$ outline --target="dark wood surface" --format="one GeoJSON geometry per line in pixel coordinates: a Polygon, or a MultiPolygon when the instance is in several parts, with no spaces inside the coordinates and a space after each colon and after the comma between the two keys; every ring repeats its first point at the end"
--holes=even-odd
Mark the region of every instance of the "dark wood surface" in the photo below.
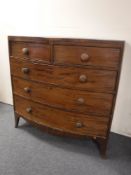
{"type": "Polygon", "coordinates": [[[73,89],[86,90],[98,92],[114,93],[115,91],[116,84],[117,72],[115,71],[102,70],[92,69],[83,68],[79,67],[75,67],[47,65],[43,64],[43,65],[37,63],[33,64],[29,62],[25,61],[17,61],[13,59],[11,61],[11,71],[12,75],[29,80],[33,80],[36,81],[55,85],[61,87],[69,88],[73,89]],[[28,68],[29,72],[26,74],[22,73],[22,68],[28,68]],[[86,75],[86,80],[82,82],[80,79],[82,75],[86,75]]]}
{"type": "Polygon", "coordinates": [[[16,114],[17,113],[22,116],[25,116],[27,119],[32,120],[41,125],[47,126],[55,129],[56,130],[62,131],[70,133],[70,132],[75,134],[86,135],[84,134],[89,135],[96,136],[96,135],[100,137],[101,135],[104,139],[105,138],[107,130],[108,122],[109,119],[104,117],[100,117],[88,115],[79,114],[70,112],[66,112],[62,110],[58,110],[53,108],[48,107],[44,105],[39,104],[30,100],[27,100],[18,96],[15,95],[16,110],[16,114]],[[31,108],[31,112],[27,112],[28,107],[29,108],[31,108]],[[82,126],[77,126],[78,123],[82,124],[80,125],[82,126]]]}
{"type": "Polygon", "coordinates": [[[113,96],[112,94],[98,93],[93,93],[85,91],[73,90],[66,89],[45,84],[32,82],[29,81],[16,78],[13,78],[14,93],[23,97],[32,99],[35,101],[54,107],[70,111],[73,111],[83,113],[92,113],[96,115],[100,115],[109,116],[111,111],[113,96]],[[30,90],[29,92],[25,92],[24,88],[29,88],[30,90]],[[78,100],[82,98],[85,101],[79,102],[80,101],[78,100]]]}
{"type": "Polygon", "coordinates": [[[55,46],[54,49],[54,58],[56,63],[63,64],[76,64],[85,65],[96,66],[109,67],[113,67],[117,69],[117,68],[119,64],[119,60],[120,50],[118,49],[110,48],[92,47],[70,46],[55,46]],[[87,60],[83,61],[82,60],[82,54],[86,54],[88,56],[87,60]]]}
{"type": "Polygon", "coordinates": [[[122,62],[122,58],[124,45],[123,41],[90,40],[86,39],[73,39],[26,37],[22,37],[9,36],[9,47],[10,63],[13,92],[15,119],[15,127],[17,127],[19,122],[19,118],[22,117],[28,121],[40,127],[47,128],[47,130],[53,130],[53,133],[67,135],[71,135],[79,137],[84,136],[93,138],[98,144],[102,155],[105,155],[107,143],[113,115],[118,87],[119,84],[120,70],[122,62]]]}
{"type": "Polygon", "coordinates": [[[49,62],[50,60],[50,45],[41,44],[37,43],[29,43],[17,42],[13,42],[10,47],[11,51],[10,56],[13,58],[19,59],[22,58],[29,60],[37,60],[45,62],[49,62]],[[25,52],[24,48],[28,50],[25,52]]]}
{"type": "Polygon", "coordinates": [[[83,46],[88,46],[99,47],[116,48],[123,49],[124,45],[124,41],[118,40],[100,40],[96,39],[74,38],[53,38],[37,37],[21,36],[8,36],[8,41],[11,42],[17,42],[15,41],[22,42],[26,42],[26,43],[30,42],[35,43],[33,42],[38,43],[50,44],[57,45],[71,45],[78,46],[76,45],[83,46]]]}

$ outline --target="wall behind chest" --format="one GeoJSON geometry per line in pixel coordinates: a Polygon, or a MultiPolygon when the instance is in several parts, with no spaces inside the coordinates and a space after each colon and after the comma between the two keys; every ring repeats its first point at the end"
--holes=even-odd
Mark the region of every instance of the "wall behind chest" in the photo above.
{"type": "Polygon", "coordinates": [[[130,6],[131,8],[131,0],[98,0],[100,1],[92,0],[27,0],[20,1],[14,0],[10,1],[6,0],[0,0],[1,3],[0,8],[0,101],[7,103],[12,104],[12,99],[10,78],[9,69],[8,51],[7,38],[8,35],[36,36],[51,37],[62,37],[85,38],[125,40],[126,41],[121,78],[118,96],[117,100],[112,128],[112,131],[126,135],[131,136],[131,131],[130,127],[131,119],[131,111],[130,107],[131,101],[131,95],[130,91],[131,87],[131,80],[130,76],[131,72],[131,34],[131,23],[129,22],[129,18],[131,15],[130,6]]]}

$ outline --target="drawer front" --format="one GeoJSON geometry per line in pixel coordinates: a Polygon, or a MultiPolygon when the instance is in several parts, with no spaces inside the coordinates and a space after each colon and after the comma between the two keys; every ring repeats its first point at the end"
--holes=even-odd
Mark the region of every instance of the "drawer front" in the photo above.
{"type": "Polygon", "coordinates": [[[48,45],[36,43],[31,43],[17,42],[13,42],[10,46],[10,54],[11,58],[21,59],[19,58],[30,59],[36,61],[40,61],[49,62],[50,60],[50,46],[48,45]]]}
{"type": "Polygon", "coordinates": [[[43,104],[58,108],[63,109],[70,111],[75,111],[81,113],[91,113],[99,115],[110,115],[111,111],[113,96],[112,94],[96,93],[92,93],[84,91],[66,89],[57,87],[55,86],[45,84],[32,82],[16,78],[13,78],[13,81],[14,93],[18,95],[24,96],[24,97],[32,99],[43,104]],[[29,89],[29,91],[27,90],[25,89],[29,89]]]}
{"type": "Polygon", "coordinates": [[[71,64],[82,65],[95,66],[106,67],[117,68],[119,64],[120,50],[118,49],[112,48],[108,48],[90,47],[72,46],[54,46],[54,58],[56,63],[61,64],[71,64]]]}
{"type": "Polygon", "coordinates": [[[108,120],[110,120],[108,118],[100,117],[95,116],[85,115],[69,112],[65,112],[61,110],[54,109],[37,103],[31,102],[33,101],[26,100],[17,96],[15,96],[15,109],[18,114],[23,116],[27,119],[33,121],[38,124],[51,128],[62,131],[66,132],[71,133],[82,135],[101,136],[105,137],[107,133],[108,120]]]}
{"type": "Polygon", "coordinates": [[[97,70],[83,68],[65,67],[61,66],[43,65],[33,64],[25,62],[16,62],[12,60],[11,62],[11,66],[12,74],[19,77],[47,83],[62,87],[74,89],[85,90],[100,92],[111,92],[115,91],[115,87],[117,74],[115,71],[111,71],[97,70]],[[22,72],[23,67],[24,68],[28,68],[30,71],[26,73],[22,72]]]}

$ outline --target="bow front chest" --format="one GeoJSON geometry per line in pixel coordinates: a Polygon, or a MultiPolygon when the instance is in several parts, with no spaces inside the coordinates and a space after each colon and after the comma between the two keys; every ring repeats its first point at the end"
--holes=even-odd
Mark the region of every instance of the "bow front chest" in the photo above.
{"type": "Polygon", "coordinates": [[[108,138],[112,119],[118,86],[121,66],[124,42],[120,41],[91,40],[85,39],[64,39],[29,37],[19,37],[11,36],[8,38],[9,42],[9,47],[10,63],[12,84],[14,104],[15,120],[15,125],[17,128],[20,117],[35,125],[36,125],[48,132],[64,136],[85,137],[94,139],[99,145],[101,155],[105,155],[108,138]]]}

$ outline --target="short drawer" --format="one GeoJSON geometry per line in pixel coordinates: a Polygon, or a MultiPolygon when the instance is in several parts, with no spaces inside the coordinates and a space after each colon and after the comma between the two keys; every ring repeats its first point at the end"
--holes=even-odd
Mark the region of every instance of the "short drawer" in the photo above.
{"type": "Polygon", "coordinates": [[[50,46],[47,44],[36,43],[34,42],[35,43],[21,42],[12,42],[10,45],[10,58],[23,59],[28,59],[32,60],[37,61],[49,62],[51,58],[50,53],[50,46]]]}
{"type": "Polygon", "coordinates": [[[55,46],[54,47],[54,57],[55,63],[60,64],[64,64],[81,65],[95,66],[102,67],[110,67],[116,69],[117,69],[120,61],[119,59],[120,55],[120,51],[119,49],[111,48],[92,47],[72,46],[63,46],[57,45],[55,46]]]}
{"type": "Polygon", "coordinates": [[[86,90],[98,92],[114,92],[116,84],[117,72],[115,71],[100,70],[81,68],[76,67],[78,68],[63,66],[59,66],[34,64],[27,62],[17,62],[13,60],[11,62],[11,73],[15,76],[21,77],[22,78],[29,79],[37,81],[51,84],[62,87],[73,89],[86,90]]]}
{"type": "Polygon", "coordinates": [[[108,117],[111,113],[111,109],[112,105],[113,95],[111,94],[97,93],[93,93],[85,91],[73,90],[57,87],[56,86],[39,83],[37,83],[30,81],[24,80],[17,78],[13,78],[13,81],[14,93],[21,96],[34,100],[43,104],[51,106],[56,108],[63,109],[69,111],[73,111],[81,113],[87,113],[85,114],[92,113],[90,114],[104,115],[102,116],[108,115],[108,117]]]}
{"type": "Polygon", "coordinates": [[[88,115],[79,114],[79,115],[76,113],[68,112],[52,108],[36,103],[33,102],[29,100],[24,100],[26,99],[16,96],[15,97],[15,107],[16,113],[17,113],[27,119],[43,126],[47,126],[47,127],[65,132],[70,133],[89,136],[101,136],[105,137],[107,133],[109,119],[105,117],[100,117],[88,115]]]}

